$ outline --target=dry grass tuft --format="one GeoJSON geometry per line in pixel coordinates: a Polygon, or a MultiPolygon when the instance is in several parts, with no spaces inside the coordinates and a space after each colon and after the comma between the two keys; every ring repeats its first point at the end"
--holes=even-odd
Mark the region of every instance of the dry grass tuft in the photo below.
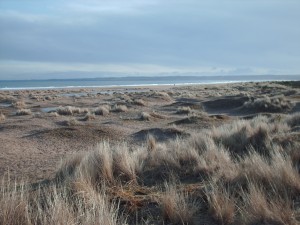
{"type": "Polygon", "coordinates": [[[294,106],[294,104],[290,101],[285,98],[285,96],[281,95],[280,96],[276,96],[272,97],[266,96],[262,98],[259,98],[253,99],[244,103],[244,108],[254,110],[258,112],[286,112],[291,110],[294,106]]]}
{"type": "Polygon", "coordinates": [[[24,101],[16,101],[12,103],[12,106],[19,109],[22,109],[26,107],[26,105],[24,101]]]}
{"type": "Polygon", "coordinates": [[[236,205],[234,197],[230,195],[226,189],[225,185],[220,186],[216,184],[212,184],[211,188],[213,189],[211,190],[206,193],[209,207],[209,213],[211,214],[215,221],[216,221],[220,224],[225,225],[231,224],[233,223],[235,219],[236,209],[236,205]]]}
{"type": "Polygon", "coordinates": [[[88,121],[96,119],[95,114],[89,112],[85,114],[85,116],[81,119],[84,121],[88,121]]]}
{"type": "Polygon", "coordinates": [[[14,97],[9,94],[0,93],[0,102],[12,103],[17,101],[15,97],[14,97]]]}
{"type": "Polygon", "coordinates": [[[62,180],[73,179],[76,171],[80,165],[80,164],[84,157],[84,154],[82,153],[78,153],[75,155],[69,156],[68,158],[60,162],[59,168],[56,173],[56,180],[62,180]]]}
{"type": "Polygon", "coordinates": [[[175,186],[171,184],[172,185],[165,184],[166,191],[165,192],[162,197],[161,201],[163,218],[167,221],[171,222],[173,224],[194,224],[194,222],[193,217],[195,216],[198,207],[195,201],[192,201],[187,194],[182,193],[178,190],[177,190],[175,186]]]}
{"type": "Polygon", "coordinates": [[[145,112],[141,112],[140,117],[141,120],[145,120],[149,121],[151,119],[151,115],[149,113],[145,112]]]}
{"type": "Polygon", "coordinates": [[[25,186],[13,187],[12,192],[1,192],[0,203],[0,224],[18,225],[47,224],[68,224],[72,225],[81,224],[106,224],[111,225],[126,224],[126,220],[122,216],[117,214],[118,204],[111,202],[103,192],[99,192],[89,187],[87,181],[79,185],[79,181],[72,186],[74,193],[71,197],[69,191],[66,187],[49,187],[45,189],[40,189],[33,194],[29,192],[25,191],[25,186]],[[76,189],[75,186],[80,187],[82,189],[76,189]],[[71,202],[72,202],[77,206],[72,206],[71,202]]]}
{"type": "Polygon", "coordinates": [[[300,126],[300,113],[298,112],[299,113],[295,113],[287,116],[285,120],[286,120],[287,124],[291,127],[295,127],[300,126]]]}
{"type": "Polygon", "coordinates": [[[47,114],[51,117],[58,117],[60,115],[56,112],[51,112],[47,114]]]}
{"type": "Polygon", "coordinates": [[[243,218],[247,224],[263,224],[294,225],[298,224],[293,211],[292,206],[291,200],[287,196],[283,199],[277,196],[273,196],[271,200],[267,193],[255,184],[251,184],[250,189],[248,194],[244,194],[244,199],[246,207],[242,211],[243,218]]]}
{"type": "Polygon", "coordinates": [[[248,152],[253,146],[255,151],[260,153],[264,155],[269,155],[272,147],[272,140],[271,136],[275,133],[284,132],[289,130],[289,127],[285,123],[277,124],[271,124],[266,117],[257,117],[250,121],[239,120],[227,125],[222,126],[218,128],[214,128],[211,130],[209,135],[213,138],[215,142],[223,145],[228,148],[231,153],[235,155],[242,155],[248,152]]]}
{"type": "Polygon", "coordinates": [[[110,112],[110,106],[108,105],[104,105],[102,106],[101,106],[95,109],[94,112],[95,115],[100,115],[105,116],[109,114],[110,112]]]}
{"type": "Polygon", "coordinates": [[[20,109],[16,111],[16,115],[19,116],[27,115],[31,115],[32,113],[30,109],[20,109]]]}
{"type": "Polygon", "coordinates": [[[62,122],[62,125],[67,126],[75,126],[79,124],[79,122],[75,119],[77,118],[72,118],[74,117],[71,118],[66,120],[62,122]]]}
{"type": "Polygon", "coordinates": [[[60,107],[56,109],[56,112],[60,115],[72,115],[77,114],[88,113],[89,111],[88,109],[75,107],[71,106],[67,106],[63,107],[61,105],[60,107]]]}
{"type": "Polygon", "coordinates": [[[166,101],[171,101],[172,99],[168,93],[164,92],[154,92],[152,95],[153,97],[162,99],[166,101]]]}
{"type": "Polygon", "coordinates": [[[0,113],[0,122],[4,121],[6,118],[6,116],[4,114],[0,113]]]}
{"type": "Polygon", "coordinates": [[[127,106],[125,105],[121,105],[115,104],[114,106],[113,104],[112,111],[115,112],[127,112],[128,110],[127,106]]]}
{"type": "Polygon", "coordinates": [[[176,112],[178,114],[190,114],[192,111],[190,107],[186,107],[182,106],[183,107],[179,107],[176,112]]]}
{"type": "MultiPolygon", "coordinates": [[[[295,225],[300,223],[299,213],[300,209],[299,140],[294,138],[295,144],[286,146],[274,141],[278,135],[288,138],[296,133],[291,129],[298,122],[292,122],[297,115],[287,116],[282,114],[280,118],[259,116],[250,120],[237,120],[213,129],[201,130],[187,138],[183,139],[179,138],[165,142],[158,142],[150,135],[145,144],[130,146],[126,143],[111,143],[107,141],[103,141],[89,151],[75,155],[62,163],[53,180],[38,190],[14,188],[7,188],[1,189],[0,203],[0,224],[123,224],[127,222],[131,224],[241,224],[249,225],[260,224],[280,224],[295,225]],[[177,180],[176,184],[171,180],[177,180]]],[[[175,132],[176,128],[170,129],[175,132]]]]}
{"type": "Polygon", "coordinates": [[[163,119],[167,117],[165,116],[160,114],[154,111],[150,113],[151,117],[159,119],[163,119]]]}
{"type": "Polygon", "coordinates": [[[141,106],[146,106],[147,105],[145,101],[142,99],[135,99],[133,102],[133,104],[141,106]]]}
{"type": "MultiPolygon", "coordinates": [[[[123,182],[132,181],[136,180],[135,168],[136,164],[126,144],[122,144],[118,145],[117,149],[123,149],[119,152],[113,150],[108,142],[103,142],[98,145],[95,150],[91,151],[82,158],[75,172],[78,176],[88,180],[96,187],[104,183],[110,184],[114,184],[119,182],[123,182]]],[[[71,164],[73,166],[73,160],[71,164]]]]}
{"type": "Polygon", "coordinates": [[[156,150],[157,146],[157,144],[155,138],[151,135],[149,135],[147,139],[147,148],[148,152],[154,152],[156,150]]]}

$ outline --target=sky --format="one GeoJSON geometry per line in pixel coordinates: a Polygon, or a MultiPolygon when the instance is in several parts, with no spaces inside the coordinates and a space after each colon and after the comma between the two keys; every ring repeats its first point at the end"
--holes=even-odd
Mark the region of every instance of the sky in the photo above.
{"type": "Polygon", "coordinates": [[[50,0],[0,0],[0,80],[11,79],[38,79],[116,76],[183,75],[251,75],[272,74],[277,75],[300,74],[300,0],[187,0],[50,0]]]}

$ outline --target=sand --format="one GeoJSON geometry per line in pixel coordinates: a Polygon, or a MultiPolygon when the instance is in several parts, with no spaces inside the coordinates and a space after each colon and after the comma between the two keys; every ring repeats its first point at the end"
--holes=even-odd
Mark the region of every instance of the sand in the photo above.
{"type": "Polygon", "coordinates": [[[0,111],[5,117],[0,123],[0,176],[3,177],[9,174],[10,178],[18,181],[23,180],[34,182],[52,178],[61,160],[77,152],[87,151],[102,140],[108,140],[112,142],[127,141],[131,145],[143,145],[149,134],[153,135],[158,141],[162,142],[179,137],[187,137],[193,132],[231,122],[236,119],[245,118],[251,118],[259,114],[282,113],[296,113],[300,111],[300,93],[299,82],[295,82],[292,87],[289,83],[266,82],[256,83],[248,83],[219,84],[211,85],[163,86],[124,87],[108,88],[70,89],[6,91],[0,91],[0,111]],[[70,106],[80,108],[81,112],[70,115],[59,115],[55,112],[59,106],[63,107],[70,106]],[[93,115],[95,108],[107,105],[111,108],[109,115],[93,115]],[[276,105],[272,107],[254,99],[268,99],[276,105]],[[26,109],[31,111],[31,115],[16,115],[16,111],[26,109]],[[119,105],[128,107],[126,111],[120,110],[119,105]],[[85,116],[88,110],[90,116],[85,116]]]}

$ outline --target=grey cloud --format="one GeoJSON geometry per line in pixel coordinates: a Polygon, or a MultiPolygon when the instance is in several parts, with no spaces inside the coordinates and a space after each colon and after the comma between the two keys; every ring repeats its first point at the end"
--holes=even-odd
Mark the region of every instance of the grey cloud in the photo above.
{"type": "Polygon", "coordinates": [[[39,12],[31,12],[27,8],[24,13],[21,8],[15,9],[15,14],[3,8],[0,12],[0,60],[12,60],[42,62],[90,63],[130,63],[153,64],[172,66],[220,66],[248,68],[255,67],[271,68],[281,70],[292,68],[299,71],[299,67],[295,62],[299,60],[300,44],[300,31],[297,27],[300,17],[299,13],[300,2],[296,1],[264,1],[177,1],[145,1],[129,1],[128,5],[122,1],[114,1],[106,7],[106,1],[82,1],[78,0],[62,5],[56,0],[48,10],[39,12]]]}

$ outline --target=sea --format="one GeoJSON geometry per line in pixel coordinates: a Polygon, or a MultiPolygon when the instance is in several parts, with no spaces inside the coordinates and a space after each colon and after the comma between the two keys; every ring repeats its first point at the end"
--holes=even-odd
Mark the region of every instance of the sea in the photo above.
{"type": "Polygon", "coordinates": [[[139,76],[117,77],[86,78],[78,79],[57,79],[23,80],[0,80],[0,90],[44,89],[52,89],[75,88],[104,87],[138,86],[165,85],[179,85],[202,84],[232,83],[245,82],[252,82],[275,81],[300,81],[300,75],[253,75],[249,76],[245,75],[239,76],[236,75],[232,76],[227,75],[225,76],[139,76]]]}

